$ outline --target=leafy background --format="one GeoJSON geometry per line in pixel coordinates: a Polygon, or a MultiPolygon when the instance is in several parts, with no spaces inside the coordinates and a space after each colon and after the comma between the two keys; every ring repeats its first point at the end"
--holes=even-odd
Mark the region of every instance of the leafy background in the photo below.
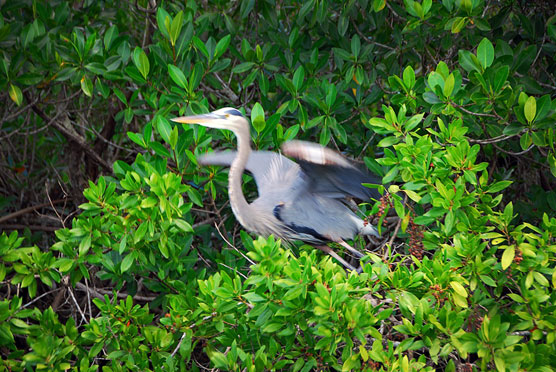
{"type": "MultiPolygon", "coordinates": [[[[7,1],[0,3],[0,89],[2,96],[0,135],[0,351],[3,370],[123,371],[128,370],[346,370],[551,371],[556,365],[555,255],[556,167],[555,152],[556,88],[556,20],[553,2],[455,0],[433,1],[210,1],[204,2],[108,1],[7,1]],[[368,253],[362,275],[348,274],[334,262],[304,244],[285,250],[276,240],[251,237],[240,229],[227,205],[227,171],[216,167],[198,168],[194,156],[215,148],[234,148],[232,133],[172,123],[169,118],[228,106],[238,107],[251,119],[254,148],[273,149],[294,138],[319,142],[362,162],[389,185],[380,201],[365,201],[360,210],[380,227],[383,239],[371,243],[359,238],[355,245],[368,253]]],[[[245,193],[255,196],[254,183],[245,175],[245,193]]]]}

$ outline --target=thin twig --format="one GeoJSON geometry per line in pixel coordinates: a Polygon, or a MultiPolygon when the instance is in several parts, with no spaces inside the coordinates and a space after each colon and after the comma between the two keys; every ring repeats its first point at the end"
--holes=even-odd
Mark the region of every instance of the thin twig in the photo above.
{"type": "Polygon", "coordinates": [[[511,135],[502,135],[495,137],[483,140],[473,139],[470,138],[469,141],[471,143],[475,143],[484,145],[487,144],[492,144],[506,140],[514,137],[522,133],[522,132],[519,133],[511,135]]]}
{"type": "Polygon", "coordinates": [[[235,103],[239,101],[239,98],[228,85],[218,74],[219,73],[214,73],[214,75],[217,79],[223,86],[223,91],[230,100],[235,103]]]}
{"type": "Polygon", "coordinates": [[[456,104],[452,102],[452,106],[459,109],[464,112],[468,114],[476,116],[491,117],[497,118],[499,117],[493,114],[473,112],[464,108],[463,106],[456,104]]]}
{"type": "Polygon", "coordinates": [[[531,145],[530,147],[525,150],[518,152],[514,152],[503,149],[497,145],[493,143],[493,146],[498,150],[507,154],[514,156],[519,156],[524,154],[530,151],[536,145],[531,145]]]}
{"type": "Polygon", "coordinates": [[[79,305],[73,293],[73,291],[72,289],[68,287],[68,292],[69,292],[71,297],[79,312],[84,322],[88,324],[89,323],[79,305]]]}
{"type": "Polygon", "coordinates": [[[54,204],[58,204],[63,202],[67,200],[65,199],[56,199],[58,200],[51,201],[48,203],[44,203],[37,205],[25,208],[7,215],[2,217],[0,217],[0,223],[30,212],[34,211],[38,209],[50,206],[54,204]]]}
{"type": "Polygon", "coordinates": [[[218,232],[221,237],[229,246],[235,250],[252,265],[253,265],[257,264],[248,258],[244,253],[239,250],[232,244],[227,240],[221,232],[217,224],[216,223],[214,224],[218,232]]]}
{"type": "Polygon", "coordinates": [[[248,277],[242,273],[237,270],[237,268],[233,268],[221,262],[218,262],[218,264],[223,266],[235,272],[245,279],[248,279],[248,277]]]}
{"type": "MultiPolygon", "coordinates": [[[[84,152],[107,171],[112,171],[112,166],[103,159],[89,146],[85,142],[84,138],[77,133],[73,133],[63,124],[57,120],[53,120],[53,125],[59,132],[63,134],[66,139],[77,144],[84,152]]],[[[37,104],[33,104],[31,107],[36,114],[45,122],[50,122],[51,120],[38,106],[37,104]]],[[[24,93],[25,97],[27,101],[31,101],[28,94],[24,93]]]]}
{"type": "Polygon", "coordinates": [[[52,293],[60,290],[63,287],[58,287],[46,292],[35,298],[29,302],[23,305],[21,308],[25,308],[29,306],[43,297],[52,293]]]}
{"type": "MultiPolygon", "coordinates": [[[[80,282],[76,283],[76,289],[89,292],[93,296],[100,299],[104,299],[104,294],[109,294],[107,295],[113,294],[113,291],[106,290],[102,289],[95,289],[91,288],[80,282]]],[[[134,300],[148,302],[154,301],[157,297],[147,296],[136,295],[132,297],[134,300]]],[[[124,299],[127,298],[128,294],[123,292],[121,293],[117,293],[116,297],[124,299]]]]}
{"type": "Polygon", "coordinates": [[[34,225],[12,224],[2,224],[4,225],[0,225],[0,231],[15,230],[21,230],[28,229],[32,231],[37,231],[54,232],[58,230],[62,227],[50,226],[34,225]]]}
{"type": "Polygon", "coordinates": [[[179,349],[183,341],[186,336],[186,333],[184,332],[181,337],[177,345],[171,354],[171,358],[172,356],[173,358],[179,349]]]}
{"type": "Polygon", "coordinates": [[[48,190],[48,187],[45,187],[46,194],[50,204],[56,215],[64,228],[66,227],[64,221],[54,206],[54,204],[50,197],[48,190]]]}
{"type": "Polygon", "coordinates": [[[193,230],[194,229],[200,226],[210,224],[214,222],[216,218],[215,217],[212,217],[205,219],[192,225],[193,230]]]}
{"type": "MultiPolygon", "coordinates": [[[[87,300],[89,309],[89,313],[90,319],[93,317],[92,312],[92,307],[90,293],[87,289],[87,300]]],[[[87,278],[85,276],[85,285],[87,288],[88,289],[89,287],[87,278]]]]}
{"type": "MultiPolygon", "coordinates": [[[[176,354],[180,347],[186,335],[185,331],[181,336],[180,340],[175,348],[171,354],[172,357],[176,354]]],[[[202,318],[201,322],[205,322],[205,321],[209,320],[217,315],[216,311],[215,313],[214,311],[213,313],[209,315],[202,318]]],[[[187,327],[188,329],[192,329],[196,327],[197,325],[197,323],[195,323],[187,327]]]]}

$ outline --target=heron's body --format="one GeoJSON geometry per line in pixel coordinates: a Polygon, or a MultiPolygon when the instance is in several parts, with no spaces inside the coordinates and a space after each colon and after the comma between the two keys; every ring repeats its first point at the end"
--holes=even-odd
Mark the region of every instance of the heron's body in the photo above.
{"type": "Polygon", "coordinates": [[[297,163],[280,154],[266,151],[252,151],[250,145],[249,123],[238,110],[231,108],[224,108],[208,114],[176,118],[175,122],[200,124],[208,127],[232,130],[238,139],[238,151],[219,152],[202,155],[198,159],[200,164],[230,166],[229,179],[229,198],[234,215],[245,229],[263,236],[274,235],[286,241],[299,240],[315,244],[351,269],[350,265],[324,244],[331,241],[340,243],[351,251],[360,255],[358,251],[348,245],[344,241],[352,238],[359,233],[378,236],[376,230],[356,215],[346,204],[348,198],[353,197],[361,199],[378,198],[379,194],[374,190],[364,187],[361,183],[378,183],[378,178],[357,167],[340,155],[329,149],[314,143],[299,141],[286,142],[282,147],[283,154],[298,159],[297,163]],[[257,185],[259,197],[251,203],[247,202],[242,192],[242,174],[246,169],[253,174],[257,185]]]}
{"type": "MultiPolygon", "coordinates": [[[[256,210],[256,215],[264,219],[251,226],[237,218],[246,229],[263,236],[273,234],[284,240],[300,240],[315,244],[323,244],[329,241],[351,240],[359,233],[375,235],[376,231],[372,226],[363,222],[344,202],[346,194],[331,184],[319,190],[310,189],[311,179],[297,163],[278,153],[266,151],[251,152],[245,167],[254,177],[260,195],[249,205],[256,210]]],[[[201,165],[213,165],[230,166],[237,155],[235,151],[208,153],[197,158],[201,165]]],[[[364,182],[374,182],[370,178],[364,182]]],[[[364,193],[367,189],[360,185],[364,193]]]]}

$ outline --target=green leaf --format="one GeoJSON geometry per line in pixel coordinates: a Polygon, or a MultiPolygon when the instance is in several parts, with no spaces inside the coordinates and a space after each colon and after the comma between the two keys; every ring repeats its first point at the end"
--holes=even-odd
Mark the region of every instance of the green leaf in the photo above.
{"type": "Polygon", "coordinates": [[[266,333],[273,333],[279,330],[284,324],[280,322],[275,322],[265,325],[262,329],[262,331],[266,333]]]}
{"type": "Polygon", "coordinates": [[[15,341],[12,332],[8,323],[7,322],[4,322],[0,323],[0,345],[14,345],[15,341]]]}
{"type": "Polygon", "coordinates": [[[163,35],[167,38],[169,38],[169,32],[170,22],[171,20],[169,14],[165,11],[163,7],[159,6],[161,7],[158,7],[156,16],[158,28],[163,35]]]}
{"type": "Polygon", "coordinates": [[[231,39],[231,35],[229,34],[219,40],[215,48],[214,58],[216,59],[220,57],[225,53],[229,46],[231,39]]]}
{"type": "Polygon", "coordinates": [[[415,83],[415,73],[412,67],[408,66],[404,69],[403,74],[403,80],[404,84],[408,90],[410,90],[414,87],[415,83]]]}
{"type": "Polygon", "coordinates": [[[385,138],[384,138],[376,145],[379,147],[389,147],[393,145],[398,143],[400,141],[400,137],[390,136],[385,138]]]}
{"type": "Polygon", "coordinates": [[[264,110],[258,101],[253,107],[252,111],[251,112],[251,118],[252,124],[256,131],[259,133],[265,128],[266,124],[265,119],[265,115],[264,110]]]}
{"type": "Polygon", "coordinates": [[[504,253],[503,253],[501,262],[503,271],[504,270],[506,269],[510,266],[514,259],[515,255],[515,246],[512,245],[504,250],[504,253]]]}
{"type": "Polygon", "coordinates": [[[158,132],[166,143],[170,143],[170,134],[171,136],[172,127],[169,121],[164,117],[160,115],[157,115],[156,126],[158,132]]]}
{"type": "Polygon", "coordinates": [[[242,73],[247,71],[251,69],[255,64],[254,62],[245,62],[236,66],[232,69],[233,73],[242,73]]]}
{"type": "Polygon", "coordinates": [[[500,181],[490,185],[486,192],[491,193],[495,193],[500,191],[508,187],[513,181],[500,181]]]}
{"type": "Polygon", "coordinates": [[[360,52],[361,46],[361,44],[359,36],[356,34],[355,34],[352,39],[351,42],[351,49],[352,55],[355,57],[356,61],[358,57],[360,52]]]}
{"type": "Polygon", "coordinates": [[[446,235],[450,234],[450,233],[454,226],[455,222],[455,214],[452,209],[446,214],[445,222],[445,226],[444,231],[446,234],[446,235]]]}
{"type": "Polygon", "coordinates": [[[536,281],[541,285],[547,287],[549,286],[549,283],[545,276],[542,273],[535,271],[534,270],[533,275],[536,281]]]}
{"type": "Polygon", "coordinates": [[[227,370],[228,365],[228,361],[226,355],[220,352],[213,352],[209,354],[209,358],[216,368],[226,368],[227,370]]]}
{"type": "Polygon", "coordinates": [[[169,140],[170,147],[174,150],[176,149],[176,144],[177,146],[179,132],[178,131],[178,127],[176,126],[174,126],[171,132],[169,140]]]}
{"type": "Polygon", "coordinates": [[[118,252],[121,254],[123,254],[127,246],[127,235],[125,235],[121,241],[118,247],[118,252]]]}
{"type": "Polygon", "coordinates": [[[81,80],[81,88],[84,93],[89,97],[92,97],[93,85],[91,80],[85,75],[84,75],[81,80]]]}
{"type": "Polygon", "coordinates": [[[81,241],[79,245],[79,257],[83,257],[88,252],[90,247],[91,247],[91,235],[86,235],[81,241]]]}
{"type": "Polygon", "coordinates": [[[465,27],[469,20],[468,17],[455,17],[451,25],[451,32],[454,33],[458,33],[465,27]]]}
{"type": "Polygon", "coordinates": [[[204,69],[202,63],[198,62],[199,63],[196,63],[190,75],[189,80],[189,91],[192,92],[196,90],[200,83],[204,73],[204,69]]]}
{"type": "Polygon", "coordinates": [[[445,97],[449,97],[451,96],[454,89],[455,78],[452,72],[446,79],[444,85],[443,93],[445,97]]]}
{"type": "Polygon", "coordinates": [[[379,11],[383,10],[386,4],[386,0],[373,0],[373,10],[378,13],[379,11]]]}
{"type": "Polygon", "coordinates": [[[134,113],[131,107],[127,107],[124,111],[124,120],[126,124],[128,124],[132,121],[134,113]]]}
{"type": "Polygon", "coordinates": [[[477,49],[477,58],[481,64],[484,70],[493,63],[494,59],[494,48],[491,42],[487,38],[483,38],[479,45],[477,49]]]}
{"type": "Polygon", "coordinates": [[[445,82],[444,79],[440,73],[434,71],[429,74],[427,81],[431,90],[436,91],[435,87],[440,87],[441,91],[444,89],[445,82]]]}
{"type": "Polygon", "coordinates": [[[296,91],[300,91],[304,80],[305,74],[305,72],[303,66],[299,66],[295,72],[293,78],[293,83],[295,87],[296,91]]]}
{"type": "Polygon", "coordinates": [[[383,183],[387,184],[391,182],[398,176],[399,172],[399,168],[397,167],[393,167],[393,168],[389,170],[383,178],[383,183]]]}
{"type": "Polygon", "coordinates": [[[188,83],[186,78],[184,74],[177,66],[170,64],[168,64],[168,71],[171,78],[176,84],[177,85],[186,90],[188,90],[188,83]]]}
{"type": "Polygon", "coordinates": [[[102,64],[98,62],[91,62],[93,63],[86,64],[84,67],[88,70],[97,75],[101,75],[105,73],[106,71],[106,69],[103,64],[102,64]]]}
{"type": "Polygon", "coordinates": [[[472,53],[466,50],[459,50],[458,55],[460,65],[468,72],[474,71],[481,72],[480,65],[479,61],[478,61],[476,56],[472,53]]]}
{"type": "Polygon", "coordinates": [[[494,79],[493,91],[496,92],[500,91],[504,85],[506,81],[509,74],[509,66],[507,65],[503,65],[497,69],[494,79]]]}
{"type": "MultiPolygon", "coordinates": [[[[134,241],[134,243],[136,243],[142,240],[146,232],[148,227],[147,222],[142,222],[139,226],[135,231],[133,235],[134,241]]],[[[153,144],[152,142],[151,145],[153,144]]]]}
{"type": "Polygon", "coordinates": [[[241,0],[240,11],[240,16],[243,20],[244,19],[249,15],[253,8],[255,4],[255,0],[241,0]]]}
{"type": "Polygon", "coordinates": [[[113,87],[113,91],[117,98],[126,106],[128,105],[126,97],[122,91],[116,87],[113,87]]]}
{"type": "Polygon", "coordinates": [[[9,95],[13,102],[14,101],[18,106],[22,104],[23,98],[22,93],[19,87],[15,85],[11,84],[10,83],[9,91],[9,95]]]}
{"type": "Polygon", "coordinates": [[[143,137],[142,137],[136,133],[132,132],[127,132],[128,137],[134,142],[140,146],[144,148],[148,147],[144,141],[143,137]]]}
{"type": "Polygon", "coordinates": [[[545,118],[551,108],[551,101],[550,96],[547,94],[538,99],[536,102],[536,113],[535,122],[538,122],[545,118]]]}
{"type": "Polygon", "coordinates": [[[468,295],[467,291],[465,289],[462,285],[462,284],[456,281],[452,281],[451,280],[450,285],[454,290],[457,293],[462,297],[466,298],[468,295]]]}
{"type": "Polygon", "coordinates": [[[480,278],[483,282],[484,283],[492,287],[496,287],[497,285],[495,281],[489,276],[485,275],[480,275],[480,278]]]}
{"type": "Polygon", "coordinates": [[[524,108],[524,113],[525,117],[530,124],[534,119],[536,114],[536,101],[535,97],[531,96],[530,96],[525,103],[524,108]]]}
{"type": "Polygon", "coordinates": [[[414,191],[408,190],[403,190],[407,195],[408,197],[417,203],[421,200],[421,196],[414,191]]]}
{"type": "Polygon", "coordinates": [[[420,124],[423,118],[424,114],[418,114],[413,116],[404,123],[404,128],[406,132],[408,132],[415,128],[416,126],[420,124]]]}
{"type": "MultiPolygon", "coordinates": [[[[548,158],[547,159],[549,164],[550,170],[553,176],[556,177],[556,158],[553,154],[549,154],[548,158]]],[[[556,270],[555,271],[556,273],[556,270]]]]}
{"type": "Polygon", "coordinates": [[[175,219],[174,222],[175,225],[183,231],[187,233],[193,232],[193,229],[191,225],[185,221],[181,219],[175,219]]]}
{"type": "Polygon", "coordinates": [[[178,39],[182,28],[184,24],[183,19],[183,11],[179,11],[174,18],[171,23],[169,31],[170,41],[173,47],[176,43],[178,39]]]}
{"type": "Polygon", "coordinates": [[[506,206],[504,209],[503,213],[504,219],[507,225],[509,225],[514,216],[513,213],[513,203],[510,201],[506,206]]]}
{"type": "Polygon", "coordinates": [[[520,145],[523,150],[526,150],[531,146],[532,142],[532,138],[529,132],[525,132],[520,138],[520,145]]]}
{"type": "Polygon", "coordinates": [[[337,93],[337,89],[335,85],[334,84],[330,84],[327,88],[326,100],[325,101],[328,108],[331,108],[334,104],[336,100],[337,93]]]}
{"type": "Polygon", "coordinates": [[[121,263],[121,272],[122,274],[128,271],[134,261],[134,255],[130,253],[125,256],[121,263]]]}
{"type": "Polygon", "coordinates": [[[146,54],[140,47],[136,47],[134,50],[133,55],[133,61],[135,65],[143,77],[144,78],[146,79],[149,73],[150,68],[150,64],[148,58],[146,54]]]}
{"type": "Polygon", "coordinates": [[[119,30],[118,32],[118,28],[116,25],[112,25],[106,32],[104,36],[104,42],[105,50],[109,50],[113,42],[118,36],[119,30]]]}
{"type": "Polygon", "coordinates": [[[75,261],[73,259],[67,258],[60,258],[56,263],[56,265],[63,274],[67,273],[73,266],[75,261]]]}

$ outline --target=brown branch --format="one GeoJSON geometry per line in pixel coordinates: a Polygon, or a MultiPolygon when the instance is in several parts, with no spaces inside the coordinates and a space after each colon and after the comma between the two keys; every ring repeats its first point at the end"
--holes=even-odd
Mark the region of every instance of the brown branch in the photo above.
{"type": "MultiPolygon", "coordinates": [[[[115,132],[116,124],[115,116],[119,108],[117,102],[109,111],[108,118],[101,131],[98,135],[94,143],[93,148],[93,153],[101,155],[107,150],[108,144],[106,140],[110,140],[114,136],[115,132]]],[[[92,179],[96,179],[98,175],[98,168],[93,167],[93,162],[89,161],[86,163],[87,173],[92,179]]],[[[127,99],[131,97],[130,93],[127,99]]]]}
{"type": "Polygon", "coordinates": [[[58,199],[53,201],[25,208],[7,215],[0,217],[0,223],[7,221],[11,219],[35,210],[45,207],[51,206],[51,204],[59,204],[63,202],[67,201],[67,199],[58,199]]]}
{"type": "Polygon", "coordinates": [[[478,116],[488,117],[499,118],[497,115],[485,113],[478,113],[470,111],[466,109],[462,106],[454,103],[452,101],[451,105],[456,108],[457,108],[466,113],[471,115],[478,116]]]}
{"type": "MultiPolygon", "coordinates": [[[[95,289],[91,288],[80,282],[76,283],[76,284],[76,289],[90,293],[91,295],[100,299],[104,299],[104,294],[111,295],[114,293],[108,290],[100,289],[95,289]]],[[[135,295],[132,299],[139,301],[152,302],[157,298],[152,296],[147,296],[135,295]]],[[[127,298],[128,294],[126,293],[117,293],[117,297],[123,299],[127,298]]]]}
{"type": "MultiPolygon", "coordinates": [[[[74,133],[67,129],[64,124],[57,120],[53,121],[53,125],[67,140],[75,143],[91,158],[101,166],[107,171],[112,172],[112,166],[103,159],[87,144],[83,138],[76,133],[74,133]]],[[[50,118],[36,105],[38,104],[32,104],[31,107],[34,112],[46,123],[50,122],[50,118]]],[[[25,99],[29,102],[31,102],[31,99],[28,94],[24,92],[25,99]]]]}
{"type": "Polygon", "coordinates": [[[223,86],[222,90],[223,92],[232,102],[237,103],[239,102],[239,98],[228,85],[225,81],[223,81],[221,77],[216,73],[214,74],[217,79],[222,85],[223,86]]]}
{"type": "Polygon", "coordinates": [[[471,143],[475,143],[484,145],[485,144],[492,144],[503,141],[516,136],[522,133],[522,132],[519,133],[511,135],[503,135],[496,137],[491,138],[482,140],[475,139],[471,139],[470,137],[469,141],[471,143]]]}
{"type": "Polygon", "coordinates": [[[528,152],[536,146],[534,145],[532,145],[528,148],[522,151],[518,152],[514,152],[507,150],[505,150],[493,143],[493,146],[500,151],[509,155],[515,156],[519,156],[524,154],[528,152]]]}
{"type": "Polygon", "coordinates": [[[61,229],[62,227],[51,226],[33,225],[11,224],[3,224],[5,225],[0,225],[0,231],[9,230],[23,230],[27,228],[28,229],[34,231],[39,231],[54,232],[61,229]]]}

